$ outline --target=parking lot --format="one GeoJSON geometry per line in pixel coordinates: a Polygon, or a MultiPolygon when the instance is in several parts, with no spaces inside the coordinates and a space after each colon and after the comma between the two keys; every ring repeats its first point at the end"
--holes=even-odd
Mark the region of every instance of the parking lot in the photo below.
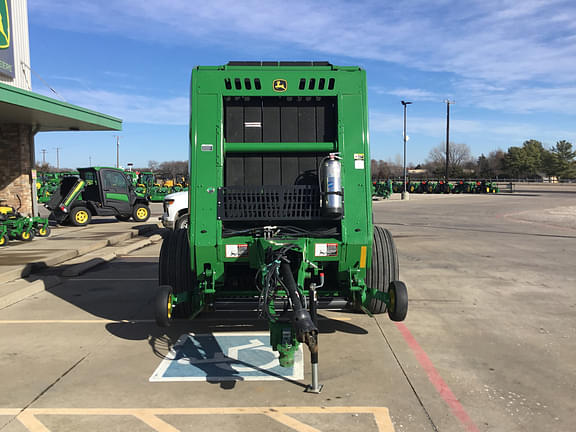
{"type": "Polygon", "coordinates": [[[374,202],[374,221],[393,232],[400,257],[401,278],[408,284],[410,303],[407,321],[396,325],[384,315],[371,317],[340,310],[322,310],[320,324],[320,382],[325,385],[321,395],[303,393],[310,376],[307,349],[303,350],[304,379],[247,380],[242,378],[156,381],[150,379],[182,335],[246,335],[250,342],[266,329],[267,322],[257,320],[256,313],[231,307],[162,329],[153,322],[153,303],[157,285],[157,266],[160,242],[100,265],[77,277],[63,278],[63,283],[0,310],[0,432],[37,431],[197,431],[201,430],[260,431],[570,431],[574,423],[573,398],[576,393],[576,266],[576,186],[525,185],[512,194],[415,196],[409,201],[390,200],[374,202]]]}

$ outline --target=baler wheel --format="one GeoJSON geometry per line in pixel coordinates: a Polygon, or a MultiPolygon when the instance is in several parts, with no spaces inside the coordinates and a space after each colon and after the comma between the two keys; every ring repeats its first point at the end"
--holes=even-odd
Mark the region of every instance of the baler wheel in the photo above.
{"type": "MultiPolygon", "coordinates": [[[[172,287],[173,293],[177,296],[193,289],[194,276],[190,266],[190,250],[187,235],[187,230],[178,230],[176,231],[169,231],[167,235],[164,239],[161,247],[159,263],[159,285],[168,285],[172,287]]],[[[192,312],[192,301],[187,301],[175,305],[172,315],[178,318],[186,318],[190,316],[192,312]]]]}
{"type": "MultiPolygon", "coordinates": [[[[371,266],[367,271],[366,282],[369,288],[374,288],[382,292],[388,292],[391,282],[397,280],[399,276],[399,266],[396,247],[390,232],[382,227],[375,225],[374,230],[372,257],[372,262],[371,266]]],[[[386,312],[386,304],[379,300],[373,298],[368,306],[368,310],[374,314],[380,314],[386,312]]]]}
{"type": "Polygon", "coordinates": [[[172,293],[173,295],[172,287],[168,285],[163,285],[159,287],[159,291],[156,297],[155,306],[155,319],[158,326],[162,327],[166,327],[170,326],[170,322],[173,316],[172,311],[172,293]]]}
{"type": "Polygon", "coordinates": [[[407,315],[408,305],[408,295],[406,285],[400,281],[395,280],[391,282],[389,289],[390,301],[390,307],[388,308],[388,312],[389,318],[393,321],[403,321],[407,315]]]}

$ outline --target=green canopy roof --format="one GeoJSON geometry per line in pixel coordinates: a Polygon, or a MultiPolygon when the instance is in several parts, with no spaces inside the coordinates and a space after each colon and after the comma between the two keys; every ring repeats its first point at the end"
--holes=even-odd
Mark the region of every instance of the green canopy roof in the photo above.
{"type": "Polygon", "coordinates": [[[95,131],[100,130],[105,131],[122,130],[122,120],[117,118],[63,102],[32,92],[1,83],[0,84],[0,124],[24,124],[37,128],[37,132],[48,131],[95,131]]]}

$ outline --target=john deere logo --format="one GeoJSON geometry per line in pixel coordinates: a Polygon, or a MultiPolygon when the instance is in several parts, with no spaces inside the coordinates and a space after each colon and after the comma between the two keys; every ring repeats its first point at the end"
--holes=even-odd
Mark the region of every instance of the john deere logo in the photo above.
{"type": "Polygon", "coordinates": [[[0,49],[4,49],[10,47],[10,17],[9,17],[7,0],[0,0],[0,49]]]}
{"type": "Polygon", "coordinates": [[[287,81],[284,79],[277,79],[273,81],[273,90],[277,92],[285,92],[287,89],[287,81]]]}

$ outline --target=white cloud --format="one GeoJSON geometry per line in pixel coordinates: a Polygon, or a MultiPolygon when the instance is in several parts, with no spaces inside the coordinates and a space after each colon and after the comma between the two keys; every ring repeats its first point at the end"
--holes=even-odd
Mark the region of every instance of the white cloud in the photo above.
{"type": "Polygon", "coordinates": [[[403,100],[416,101],[441,101],[447,98],[445,96],[443,97],[437,93],[432,92],[424,89],[412,88],[400,88],[388,90],[380,87],[375,87],[370,89],[378,94],[393,95],[403,99],[403,100]]]}
{"type": "MultiPolygon", "coordinates": [[[[523,111],[561,111],[562,92],[576,86],[575,70],[576,46],[573,39],[576,28],[576,3],[570,0],[469,0],[464,2],[456,0],[393,2],[370,0],[354,2],[339,0],[328,2],[301,0],[275,2],[216,0],[209,2],[191,2],[187,0],[174,0],[161,3],[132,0],[117,0],[113,2],[95,2],[91,0],[29,0],[31,16],[41,18],[43,24],[84,32],[113,33],[131,38],[152,40],[158,43],[191,45],[216,43],[234,47],[239,57],[249,57],[273,51],[262,47],[298,47],[323,56],[344,56],[361,61],[367,59],[385,61],[423,70],[452,73],[457,81],[464,81],[473,87],[471,95],[465,93],[457,96],[491,109],[518,108],[515,102],[525,103],[523,111]],[[500,90],[505,90],[514,96],[507,105],[493,103],[495,93],[501,101],[500,90]],[[533,86],[540,87],[537,93],[543,95],[543,100],[531,103],[527,96],[533,86]]],[[[436,95],[414,88],[413,98],[430,101],[436,95]]]]}

